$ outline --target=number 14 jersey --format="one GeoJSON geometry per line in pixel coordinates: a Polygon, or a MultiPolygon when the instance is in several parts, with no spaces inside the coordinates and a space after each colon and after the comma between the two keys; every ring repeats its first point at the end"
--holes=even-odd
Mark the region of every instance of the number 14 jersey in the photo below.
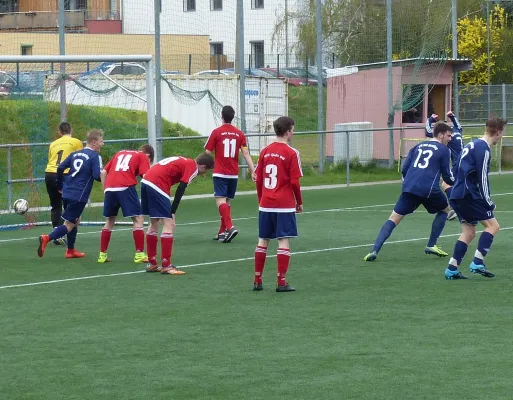
{"type": "Polygon", "coordinates": [[[261,196],[259,204],[259,210],[267,212],[292,212],[296,211],[296,201],[291,183],[292,180],[301,178],[303,176],[301,166],[300,156],[297,150],[285,143],[279,142],[275,142],[265,147],[261,152],[256,169],[257,179],[257,185],[261,185],[261,196]]]}
{"type": "Polygon", "coordinates": [[[450,167],[450,151],[447,146],[435,140],[428,140],[418,144],[410,150],[401,170],[403,177],[403,182],[402,191],[427,198],[435,191],[440,191],[440,176],[449,185],[454,185],[454,179],[450,167]]]}
{"type": "Polygon", "coordinates": [[[140,151],[128,150],[123,150],[116,153],[112,159],[107,164],[104,169],[108,172],[104,191],[122,191],[137,184],[136,176],[142,176],[150,169],[150,164],[148,156],[140,151]]]}

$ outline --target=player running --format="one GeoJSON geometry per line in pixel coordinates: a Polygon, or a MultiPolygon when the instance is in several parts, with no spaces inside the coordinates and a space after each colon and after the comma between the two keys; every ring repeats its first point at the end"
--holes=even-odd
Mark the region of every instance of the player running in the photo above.
{"type": "Polygon", "coordinates": [[[202,153],[196,159],[192,159],[178,156],[166,158],[153,165],[145,175],[141,182],[141,206],[143,215],[150,215],[150,223],[146,237],[148,258],[149,262],[146,269],[147,272],[160,272],[164,274],[178,275],[185,273],[176,268],[171,262],[174,232],[176,221],[175,215],[183,195],[189,183],[199,174],[203,174],[214,167],[214,160],[210,154],[202,153]],[[160,221],[163,225],[161,236],[161,267],[157,262],[158,231],[160,221]],[[172,205],[170,196],[171,186],[179,184],[175,192],[172,205]]]}
{"type": "Polygon", "coordinates": [[[495,206],[490,196],[489,173],[491,154],[491,146],[497,144],[501,139],[506,121],[500,118],[494,118],[486,121],[485,133],[482,138],[476,139],[466,145],[462,152],[457,170],[456,181],[450,193],[450,201],[461,223],[462,232],[455,246],[453,254],[445,271],[445,277],[450,280],[461,279],[468,279],[458,269],[467,251],[469,245],[475,237],[477,221],[481,223],[485,228],[480,236],[474,258],[469,267],[470,272],[479,274],[485,277],[491,278],[495,275],[487,269],[484,263],[484,259],[491,247],[495,236],[499,231],[500,227],[493,213],[495,206]]]}
{"type": "Polygon", "coordinates": [[[102,172],[104,185],[104,210],[103,214],[106,220],[101,232],[100,243],[100,251],[98,259],[98,263],[110,262],[107,252],[113,229],[120,207],[125,218],[131,218],[133,222],[133,237],[135,249],[134,263],[144,263],[149,262],[144,251],[144,218],[141,213],[141,206],[136,188],[137,184],[137,176],[143,176],[150,168],[150,164],[154,158],[154,148],[146,143],[138,151],[132,150],[124,150],[117,152],[107,164],[102,172]]]}
{"type": "Polygon", "coordinates": [[[230,206],[230,202],[234,199],[238,182],[239,162],[239,152],[241,151],[249,169],[250,174],[253,175],[254,171],[254,165],[248,150],[247,140],[243,132],[231,124],[235,114],[235,110],[230,106],[224,106],[221,113],[223,124],[212,131],[205,145],[206,153],[215,152],[215,163],[213,173],[214,194],[221,220],[220,227],[218,233],[213,239],[226,243],[231,242],[238,232],[232,222],[230,206]]]}
{"type": "Polygon", "coordinates": [[[255,253],[255,271],[253,291],[263,291],[262,279],[268,246],[271,239],[278,239],[277,260],[277,267],[278,271],[276,292],[291,292],[296,290],[285,280],[290,261],[290,238],[297,237],[296,213],[301,213],[303,209],[300,182],[302,175],[300,156],[297,150],[288,145],[288,141],[292,138],[294,130],[294,119],[283,116],[274,121],[274,128],[276,135],[276,141],[262,149],[256,168],[256,185],[259,204],[259,238],[255,253]]]}
{"type": "Polygon", "coordinates": [[[67,258],[81,258],[85,256],[85,253],[79,252],[74,247],[76,239],[78,226],[80,217],[89,199],[94,179],[99,182],[101,178],[102,161],[98,153],[103,145],[103,138],[104,132],[100,129],[93,129],[87,133],[86,138],[87,146],[83,149],[72,153],[61,163],[57,169],[57,188],[62,191],[62,197],[65,208],[62,217],[64,224],[57,227],[48,235],[41,235],[39,238],[38,257],[43,257],[47,245],[50,240],[54,240],[67,234],[67,250],[65,256],[67,258]],[[64,179],[64,184],[62,181],[64,171],[69,168],[69,172],[64,179]]]}
{"type": "Polygon", "coordinates": [[[371,252],[364,257],[364,261],[375,261],[384,242],[388,239],[392,232],[405,216],[412,213],[422,204],[430,214],[436,213],[433,223],[430,237],[424,253],[444,257],[448,255],[437,245],[437,241],[445,225],[447,218],[447,214],[450,210],[447,198],[440,188],[440,174],[445,183],[451,187],[454,181],[450,167],[450,152],[446,145],[451,139],[451,127],[443,122],[437,122],[433,128],[433,139],[422,142],[418,144],[410,150],[402,168],[403,183],[402,192],[389,218],[382,227],[371,252]]]}

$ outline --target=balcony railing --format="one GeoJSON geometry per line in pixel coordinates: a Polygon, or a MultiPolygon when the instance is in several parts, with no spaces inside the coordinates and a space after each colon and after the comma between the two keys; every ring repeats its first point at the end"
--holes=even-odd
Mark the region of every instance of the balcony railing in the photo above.
{"type": "MultiPolygon", "coordinates": [[[[53,30],[58,28],[58,11],[35,11],[31,12],[0,13],[0,30],[53,30]]],[[[87,20],[120,20],[120,15],[118,11],[88,10],[74,10],[65,12],[65,24],[66,28],[77,28],[84,27],[87,20]]]]}

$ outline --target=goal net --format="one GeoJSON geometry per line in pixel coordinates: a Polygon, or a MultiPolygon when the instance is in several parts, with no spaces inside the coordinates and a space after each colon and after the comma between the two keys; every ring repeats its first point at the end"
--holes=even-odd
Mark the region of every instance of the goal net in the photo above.
{"type": "MultiPolygon", "coordinates": [[[[0,191],[0,229],[23,227],[50,223],[49,201],[44,180],[48,159],[49,143],[58,137],[57,128],[62,119],[71,124],[74,137],[83,140],[88,130],[95,128],[104,129],[106,144],[100,153],[105,163],[119,149],[136,149],[146,142],[156,146],[154,116],[153,74],[144,74],[152,69],[152,56],[143,56],[70,56],[56,57],[36,56],[16,57],[0,56],[0,70],[4,71],[10,83],[4,86],[0,107],[2,134],[0,138],[0,178],[5,183],[0,191]],[[127,66],[136,65],[144,69],[140,75],[129,80],[117,79],[105,69],[106,65],[127,66]],[[29,203],[29,212],[21,216],[14,213],[12,207],[15,200],[20,198],[26,199],[29,203]]],[[[103,199],[101,185],[95,184],[90,203],[83,215],[84,222],[101,223],[101,203],[103,199]]],[[[167,123],[165,131],[175,135],[179,128],[176,124],[167,123]]]]}

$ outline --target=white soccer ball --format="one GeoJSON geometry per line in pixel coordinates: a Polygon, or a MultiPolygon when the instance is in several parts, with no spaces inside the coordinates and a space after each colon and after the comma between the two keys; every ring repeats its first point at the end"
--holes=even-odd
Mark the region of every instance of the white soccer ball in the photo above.
{"type": "Polygon", "coordinates": [[[29,204],[27,200],[23,199],[19,199],[15,201],[13,205],[14,211],[18,214],[22,215],[26,213],[27,212],[29,208],[29,204]]]}

